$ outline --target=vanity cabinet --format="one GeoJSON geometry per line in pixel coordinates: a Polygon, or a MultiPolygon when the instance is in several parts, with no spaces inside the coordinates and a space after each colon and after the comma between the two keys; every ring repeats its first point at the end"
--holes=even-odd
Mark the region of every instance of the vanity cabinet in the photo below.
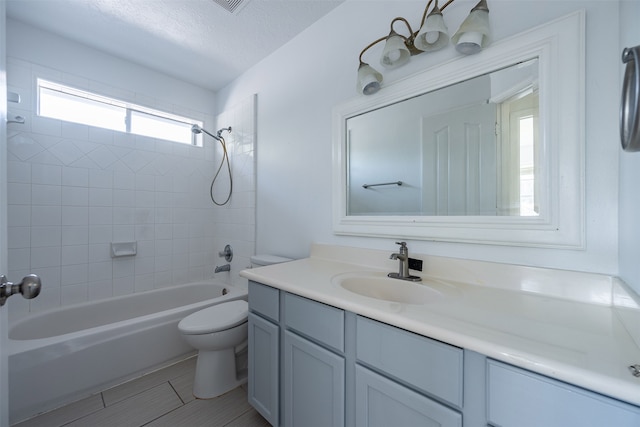
{"type": "Polygon", "coordinates": [[[504,427],[564,427],[568,426],[595,427],[605,426],[640,427],[640,408],[581,388],[488,358],[484,355],[460,348],[318,302],[250,281],[249,286],[249,402],[274,426],[326,426],[371,427],[379,426],[504,427]]]}
{"type": "Polygon", "coordinates": [[[487,362],[488,418],[490,425],[505,427],[532,427],[601,426],[636,427],[640,426],[640,408],[519,368],[489,359],[487,362]]]}

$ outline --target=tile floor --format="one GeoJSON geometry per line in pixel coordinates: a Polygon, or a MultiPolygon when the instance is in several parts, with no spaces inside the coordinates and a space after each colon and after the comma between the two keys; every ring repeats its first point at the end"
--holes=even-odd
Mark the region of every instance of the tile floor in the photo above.
{"type": "Polygon", "coordinates": [[[195,399],[191,392],[195,367],[195,356],[183,361],[91,396],[84,399],[17,424],[13,427],[57,427],[61,426],[106,427],[160,427],[195,427],[199,426],[222,427],[269,427],[268,423],[247,403],[246,387],[239,387],[217,398],[205,400],[195,399]]]}

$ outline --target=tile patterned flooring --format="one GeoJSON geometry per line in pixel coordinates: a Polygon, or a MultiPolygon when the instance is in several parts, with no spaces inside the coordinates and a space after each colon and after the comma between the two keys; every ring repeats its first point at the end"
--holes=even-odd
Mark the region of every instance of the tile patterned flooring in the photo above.
{"type": "Polygon", "coordinates": [[[63,426],[86,427],[196,427],[200,426],[221,427],[270,427],[269,423],[256,412],[247,402],[246,387],[239,387],[217,398],[204,400],[195,399],[191,393],[195,368],[195,356],[185,360],[78,401],[17,424],[13,427],[58,427],[63,426]]]}

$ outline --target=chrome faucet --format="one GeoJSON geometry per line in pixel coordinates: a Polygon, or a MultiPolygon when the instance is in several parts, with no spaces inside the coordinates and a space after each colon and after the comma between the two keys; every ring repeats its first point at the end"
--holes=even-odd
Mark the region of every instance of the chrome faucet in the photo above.
{"type": "Polygon", "coordinates": [[[409,256],[407,247],[406,242],[396,242],[396,244],[400,245],[400,249],[399,253],[393,253],[390,255],[390,259],[397,260],[399,261],[399,270],[397,274],[393,272],[388,274],[388,277],[393,278],[410,281],[421,281],[421,277],[417,276],[410,275],[409,270],[409,256]]]}
{"type": "Polygon", "coordinates": [[[216,266],[215,269],[214,273],[216,273],[228,271],[231,269],[230,264],[226,264],[221,266],[216,266]]]}

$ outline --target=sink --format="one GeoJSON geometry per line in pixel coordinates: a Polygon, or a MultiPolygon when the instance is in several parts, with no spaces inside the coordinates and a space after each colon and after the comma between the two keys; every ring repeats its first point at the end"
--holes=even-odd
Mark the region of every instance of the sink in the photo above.
{"type": "Polygon", "coordinates": [[[385,273],[346,273],[335,276],[332,281],[335,285],[339,286],[348,291],[359,295],[385,301],[407,304],[426,304],[444,297],[444,293],[424,282],[411,282],[387,277],[385,273]]]}

